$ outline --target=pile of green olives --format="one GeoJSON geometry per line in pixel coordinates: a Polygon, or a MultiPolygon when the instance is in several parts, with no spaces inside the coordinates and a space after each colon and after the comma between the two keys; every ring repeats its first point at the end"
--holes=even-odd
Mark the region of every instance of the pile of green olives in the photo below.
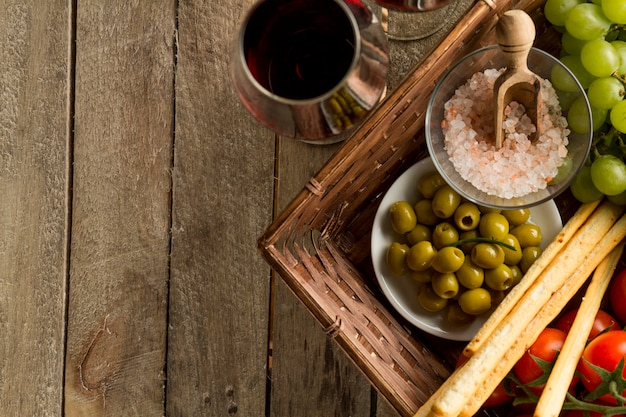
{"type": "Polygon", "coordinates": [[[397,237],[387,250],[386,257],[387,268],[394,274],[414,280],[421,284],[416,296],[419,303],[426,311],[437,312],[447,309],[447,317],[450,322],[460,324],[472,322],[476,316],[485,313],[502,300],[508,291],[521,280],[522,276],[541,253],[542,234],[539,226],[529,222],[530,209],[498,210],[485,207],[466,201],[435,171],[427,174],[418,180],[417,189],[421,198],[413,205],[406,201],[396,201],[389,209],[389,219],[397,237]]]}

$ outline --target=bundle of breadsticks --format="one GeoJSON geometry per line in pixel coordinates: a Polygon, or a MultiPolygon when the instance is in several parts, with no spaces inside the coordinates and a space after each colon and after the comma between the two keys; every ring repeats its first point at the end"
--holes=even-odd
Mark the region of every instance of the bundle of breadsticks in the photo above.
{"type": "Polygon", "coordinates": [[[579,358],[581,354],[594,317],[612,274],[622,253],[626,231],[626,217],[624,208],[605,201],[582,205],[526,273],[522,280],[505,298],[465,348],[463,354],[469,357],[465,364],[457,369],[417,412],[414,417],[470,417],[474,415],[544,328],[550,324],[588,279],[592,277],[574,323],[563,348],[564,352],[559,355],[535,412],[535,417],[557,417],[579,358]]]}

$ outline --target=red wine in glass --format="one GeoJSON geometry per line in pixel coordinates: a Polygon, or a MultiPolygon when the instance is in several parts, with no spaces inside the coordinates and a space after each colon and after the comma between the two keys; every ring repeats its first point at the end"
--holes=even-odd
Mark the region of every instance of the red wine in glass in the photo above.
{"type": "Polygon", "coordinates": [[[234,57],[233,77],[240,99],[257,119],[278,133],[312,142],[331,142],[355,124],[378,102],[384,89],[389,60],[386,37],[376,18],[360,0],[262,0],[255,5],[243,22],[234,57]]]}

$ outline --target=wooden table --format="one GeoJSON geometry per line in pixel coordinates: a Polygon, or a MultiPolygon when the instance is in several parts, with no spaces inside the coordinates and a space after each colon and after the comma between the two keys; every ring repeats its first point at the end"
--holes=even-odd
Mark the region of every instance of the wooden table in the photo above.
{"type": "MultiPolygon", "coordinates": [[[[0,281],[0,414],[7,416],[319,416],[391,416],[395,413],[258,255],[256,240],[275,217],[341,145],[314,146],[275,137],[248,114],[236,97],[229,76],[230,45],[242,18],[254,0],[173,0],[119,1],[1,0],[0,17],[0,281]]],[[[390,89],[428,52],[473,2],[463,0],[454,17],[438,34],[418,42],[391,42],[392,71],[389,78],[390,89]]]]}

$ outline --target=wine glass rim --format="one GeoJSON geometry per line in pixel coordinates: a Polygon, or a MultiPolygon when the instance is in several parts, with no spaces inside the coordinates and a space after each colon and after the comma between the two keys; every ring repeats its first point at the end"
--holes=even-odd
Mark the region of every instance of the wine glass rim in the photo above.
{"type": "Polygon", "coordinates": [[[356,18],[348,5],[342,0],[326,0],[333,2],[341,8],[348,19],[352,28],[352,32],[354,36],[354,51],[351,63],[343,77],[336,83],[334,87],[322,94],[317,96],[304,99],[293,99],[284,97],[276,94],[265,87],[254,77],[247,64],[247,60],[244,53],[244,41],[247,27],[250,21],[259,8],[267,2],[277,0],[259,0],[248,11],[244,17],[237,41],[237,58],[244,63],[243,70],[246,76],[257,89],[278,102],[291,105],[302,105],[313,104],[331,96],[343,86],[346,80],[357,66],[361,50],[361,35],[356,18]]]}

